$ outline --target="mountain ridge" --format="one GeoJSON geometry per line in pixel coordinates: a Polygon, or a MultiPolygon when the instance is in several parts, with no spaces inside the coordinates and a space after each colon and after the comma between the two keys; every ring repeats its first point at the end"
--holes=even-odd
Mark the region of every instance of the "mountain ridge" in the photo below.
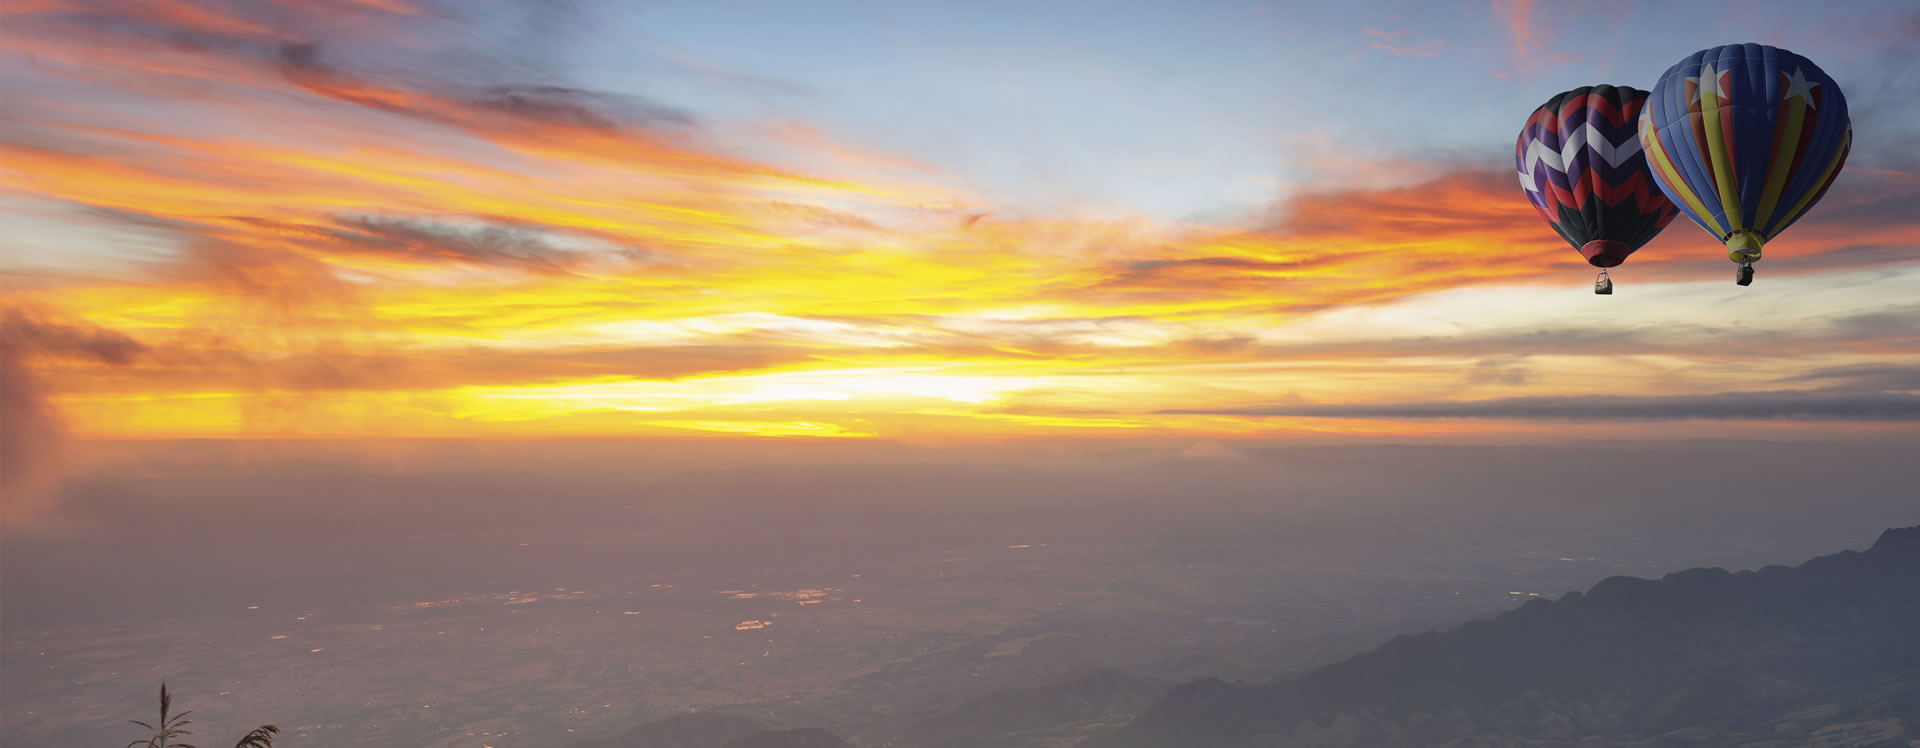
{"type": "Polygon", "coordinates": [[[1920,639],[1909,632],[1920,631],[1920,526],[1885,530],[1869,549],[1820,556],[1794,567],[1772,566],[1737,572],[1714,568],[1687,569],[1654,580],[1617,576],[1556,599],[1535,599],[1505,614],[1442,631],[1397,637],[1379,647],[1290,680],[1255,685],[1208,679],[1177,686],[1119,733],[1089,741],[1085,748],[1434,745],[1464,740],[1497,745],[1570,744],[1586,739],[1714,744],[1720,737],[1783,731],[1806,736],[1835,725],[1893,720],[1878,730],[1899,739],[1920,727],[1920,639]],[[1802,715],[1792,725],[1782,715],[1802,715]]]}
{"type": "Polygon", "coordinates": [[[1745,571],[1693,567],[1652,579],[1616,575],[1553,599],[1537,598],[1501,614],[1448,629],[1394,637],[1377,647],[1294,678],[1255,684],[1209,678],[1181,684],[1099,667],[1056,682],[989,692],[941,709],[906,716],[852,743],[818,728],[783,729],[724,712],[684,714],[649,723],[616,738],[577,744],[574,748],[852,748],[857,745],[927,748],[1336,748],[1408,746],[1483,748],[1734,746],[1758,748],[1920,745],[1920,635],[1920,563],[1920,526],[1886,529],[1868,549],[1821,555],[1794,566],[1772,565],[1745,571]]]}

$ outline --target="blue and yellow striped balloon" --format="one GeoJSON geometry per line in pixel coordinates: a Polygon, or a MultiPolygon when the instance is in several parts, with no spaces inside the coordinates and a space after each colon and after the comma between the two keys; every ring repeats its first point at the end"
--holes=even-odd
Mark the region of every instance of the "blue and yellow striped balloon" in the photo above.
{"type": "Polygon", "coordinates": [[[1667,70],[1652,89],[1640,121],[1639,136],[1660,189],[1694,222],[1726,243],[1731,260],[1745,264],[1760,259],[1762,246],[1801,217],[1822,197],[1840,171],[1851,145],[1851,128],[1846,101],[1838,85],[1812,61],[1786,50],[1759,44],[1720,46],[1692,54],[1667,70]]]}

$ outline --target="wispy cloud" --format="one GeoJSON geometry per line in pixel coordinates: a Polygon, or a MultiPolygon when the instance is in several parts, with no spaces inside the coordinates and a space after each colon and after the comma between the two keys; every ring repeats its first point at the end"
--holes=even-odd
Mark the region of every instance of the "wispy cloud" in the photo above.
{"type": "Polygon", "coordinates": [[[50,321],[37,311],[12,306],[0,310],[0,487],[8,498],[0,507],[14,519],[34,516],[46,499],[47,483],[60,466],[69,429],[58,410],[47,401],[41,372],[67,367],[77,363],[111,367],[124,367],[148,351],[146,346],[126,336],[85,324],[66,324],[50,321]]]}
{"type": "Polygon", "coordinates": [[[1437,38],[1417,36],[1411,29],[1396,29],[1392,31],[1385,31],[1368,26],[1363,32],[1369,37],[1365,43],[1365,48],[1376,49],[1397,56],[1431,57],[1447,49],[1445,41],[1437,38]]]}
{"type": "Polygon", "coordinates": [[[1785,383],[1812,382],[1826,382],[1833,387],[1890,392],[1908,392],[1920,390],[1920,365],[1888,364],[1857,364],[1851,365],[1819,368],[1793,375],[1779,378],[1777,382],[1785,383]]]}
{"type": "Polygon", "coordinates": [[[1542,18],[1535,0],[1491,0],[1491,14],[1504,32],[1509,46],[1509,56],[1505,68],[1495,73],[1495,77],[1507,77],[1515,72],[1526,77],[1550,66],[1583,63],[1592,63],[1603,70],[1609,63],[1594,50],[1562,47],[1555,45],[1564,38],[1561,32],[1578,25],[1565,22],[1577,9],[1555,7],[1552,18],[1542,18]]]}
{"type": "MultiPolygon", "coordinates": [[[[1839,374],[1867,355],[1913,356],[1913,310],[1889,304],[1778,324],[1703,314],[1698,322],[1637,322],[1628,298],[1596,316],[1517,305],[1507,321],[1435,328],[1421,299],[1458,291],[1509,299],[1546,285],[1584,284],[1590,270],[1526,205],[1503,158],[1305,148],[1316,183],[1232,221],[1169,224],[1120,208],[1042,215],[971,193],[965,178],[785,115],[740,125],[637,93],[600,92],[552,72],[552,39],[477,34],[475,13],[544,14],[545,5],[145,3],[127,7],[65,1],[11,6],[0,32],[18,91],[0,117],[0,182],[47,223],[138,233],[149,242],[134,261],[67,265],[65,246],[9,273],[8,306],[33,312],[10,327],[10,397],[27,392],[15,429],[44,429],[58,409],[80,434],[125,436],[734,433],[847,436],[1005,435],[1071,431],[1264,433],[1276,428],[1254,404],[1293,390],[1321,405],[1440,399],[1518,385],[1546,397],[1580,393],[1563,372],[1711,369],[1764,381],[1828,371],[1826,382],[1883,381],[1839,374]],[[56,340],[121,343],[118,359],[56,340]]],[[[1920,236],[1912,163],[1890,158],[1851,171],[1769,259],[1768,280],[1910,263],[1920,236]]],[[[1692,226],[1677,225],[1627,265],[1634,283],[1724,282],[1726,262],[1692,226]]],[[[1541,23],[1528,2],[1498,5],[1520,50],[1538,49],[1541,23]]],[[[1386,50],[1418,54],[1428,40],[1396,21],[1365,33],[1386,50]]],[[[1621,376],[1626,395],[1671,395],[1666,384],[1621,376]]]]}
{"type": "Polygon", "coordinates": [[[1559,421],[1664,421],[1668,420],[1829,421],[1920,421],[1920,396],[1898,393],[1825,392],[1784,390],[1703,395],[1515,397],[1473,401],[1414,402],[1353,405],[1287,405],[1205,411],[1172,409],[1166,413],[1359,419],[1501,419],[1559,421]]]}

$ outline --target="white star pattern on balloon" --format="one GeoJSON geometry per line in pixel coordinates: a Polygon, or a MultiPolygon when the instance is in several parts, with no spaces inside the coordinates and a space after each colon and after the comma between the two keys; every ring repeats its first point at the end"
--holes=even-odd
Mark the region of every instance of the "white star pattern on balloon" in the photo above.
{"type": "Polygon", "coordinates": [[[1804,97],[1806,104],[1810,108],[1814,108],[1816,104],[1812,96],[1813,89],[1822,84],[1811,82],[1805,78],[1801,69],[1797,69],[1787,76],[1788,89],[1782,101],[1789,101],[1797,96],[1804,97]]]}
{"type": "Polygon", "coordinates": [[[1722,96],[1722,89],[1719,80],[1721,76],[1713,67],[1711,63],[1704,63],[1700,69],[1699,75],[1687,79],[1695,82],[1700,88],[1700,95],[1704,95],[1710,92],[1717,98],[1722,96]]]}

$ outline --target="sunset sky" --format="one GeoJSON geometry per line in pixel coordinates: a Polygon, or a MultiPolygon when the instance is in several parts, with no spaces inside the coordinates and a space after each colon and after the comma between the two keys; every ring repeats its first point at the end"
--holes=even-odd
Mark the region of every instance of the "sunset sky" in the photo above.
{"type": "Polygon", "coordinates": [[[1913,439],[1920,405],[1920,7],[1910,2],[900,3],[435,3],[428,0],[12,1],[1,4],[0,185],[8,469],[34,464],[52,439],[287,437],[833,437],[941,441],[1037,436],[1533,435],[1830,433],[1913,439]],[[1735,287],[1724,247],[1682,220],[1615,272],[1616,295],[1592,295],[1592,269],[1533,213],[1511,172],[1514,136],[1533,107],[1564,89],[1603,82],[1649,88],[1667,66],[1704,47],[1748,40],[1782,46],[1818,61],[1853,101],[1855,150],[1825,201],[1769,247],[1755,286],[1735,287]]]}

